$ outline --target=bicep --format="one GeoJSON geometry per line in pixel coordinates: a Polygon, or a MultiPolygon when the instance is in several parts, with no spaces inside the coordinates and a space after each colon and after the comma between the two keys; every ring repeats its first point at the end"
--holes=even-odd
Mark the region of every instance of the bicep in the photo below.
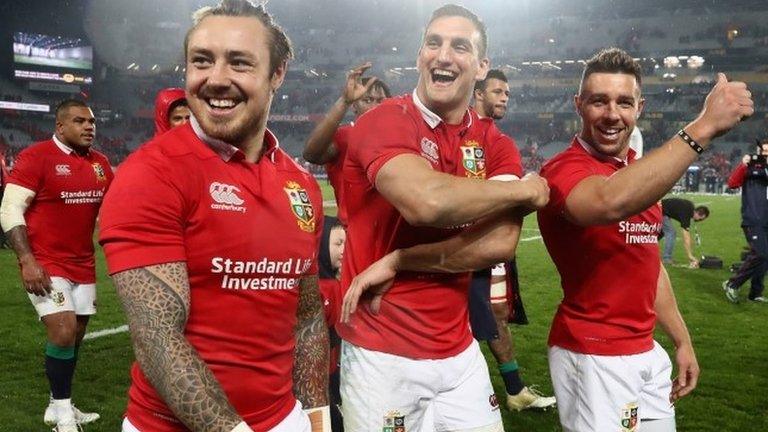
{"type": "Polygon", "coordinates": [[[565,199],[564,208],[564,212],[567,219],[576,224],[582,226],[604,224],[614,222],[616,218],[611,209],[603,191],[604,184],[607,178],[599,175],[591,175],[578,182],[571,190],[565,199]]]}
{"type": "Polygon", "coordinates": [[[131,269],[116,273],[112,277],[132,331],[136,333],[134,337],[148,331],[154,331],[162,329],[182,330],[186,324],[190,303],[188,274],[185,262],[174,262],[131,269]]]}
{"type": "Polygon", "coordinates": [[[404,215],[416,212],[424,203],[425,195],[428,195],[427,186],[438,177],[445,174],[434,171],[428,162],[421,157],[411,153],[404,153],[393,157],[382,166],[378,171],[375,178],[375,187],[382,195],[404,215]]]}

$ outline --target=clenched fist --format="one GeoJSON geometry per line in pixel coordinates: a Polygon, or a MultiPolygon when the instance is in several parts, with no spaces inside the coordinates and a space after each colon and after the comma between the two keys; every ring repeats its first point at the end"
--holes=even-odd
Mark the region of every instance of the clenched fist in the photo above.
{"type": "Polygon", "coordinates": [[[550,191],[547,180],[535,173],[529,173],[524,176],[519,183],[520,186],[525,188],[529,198],[527,201],[527,206],[533,210],[537,210],[544,207],[548,203],[550,191]]]}

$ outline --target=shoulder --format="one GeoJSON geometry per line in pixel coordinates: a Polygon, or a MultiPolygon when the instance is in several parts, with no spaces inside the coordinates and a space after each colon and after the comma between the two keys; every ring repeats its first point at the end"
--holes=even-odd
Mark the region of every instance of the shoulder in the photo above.
{"type": "Polygon", "coordinates": [[[380,104],[374,108],[368,111],[359,117],[353,129],[358,130],[361,124],[366,125],[372,123],[376,123],[384,121],[391,121],[413,119],[417,113],[410,94],[386,99],[380,104]]]}
{"type": "Polygon", "coordinates": [[[546,173],[554,173],[559,171],[566,166],[590,166],[594,163],[594,159],[584,151],[581,151],[573,146],[573,145],[553,157],[542,166],[541,172],[542,176],[546,173]]]}
{"type": "Polygon", "coordinates": [[[25,155],[31,155],[40,156],[52,153],[52,150],[56,150],[57,148],[53,140],[47,140],[45,141],[36,142],[23,149],[19,154],[19,156],[25,155]]]}

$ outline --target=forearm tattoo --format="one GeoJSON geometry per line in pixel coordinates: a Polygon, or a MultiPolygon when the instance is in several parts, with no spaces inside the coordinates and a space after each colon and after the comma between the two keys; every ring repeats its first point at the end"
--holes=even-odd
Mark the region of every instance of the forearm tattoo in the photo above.
{"type": "Polygon", "coordinates": [[[300,283],[299,300],[297,314],[297,324],[295,333],[296,343],[293,376],[293,387],[295,396],[302,404],[305,409],[328,405],[329,340],[327,327],[324,317],[319,292],[317,275],[303,278],[300,283]]]}
{"type": "Polygon", "coordinates": [[[228,432],[242,420],[231,405],[213,374],[183,334],[189,312],[189,282],[185,263],[178,262],[151,266],[121,272],[113,276],[123,308],[127,316],[136,358],[143,372],[177,418],[193,431],[228,432]]]}

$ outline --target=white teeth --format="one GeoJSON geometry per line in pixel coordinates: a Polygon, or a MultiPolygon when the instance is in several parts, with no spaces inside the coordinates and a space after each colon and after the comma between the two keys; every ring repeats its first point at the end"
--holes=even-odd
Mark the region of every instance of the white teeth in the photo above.
{"type": "Polygon", "coordinates": [[[232,107],[236,104],[233,100],[227,99],[210,99],[209,102],[211,106],[222,108],[228,108],[232,107]]]}
{"type": "Polygon", "coordinates": [[[438,69],[436,69],[432,72],[436,75],[444,76],[449,77],[453,77],[454,75],[454,73],[450,71],[438,69]]]}

